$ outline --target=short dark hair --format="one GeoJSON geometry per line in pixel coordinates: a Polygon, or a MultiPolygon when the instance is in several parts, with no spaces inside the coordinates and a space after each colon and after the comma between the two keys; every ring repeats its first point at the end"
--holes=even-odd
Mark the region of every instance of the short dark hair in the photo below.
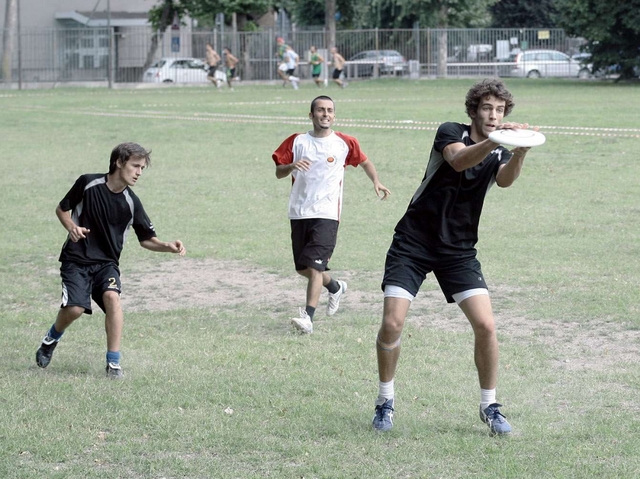
{"type": "Polygon", "coordinates": [[[504,83],[498,79],[486,79],[477,83],[471,87],[466,96],[465,106],[467,115],[472,119],[472,114],[476,113],[482,99],[488,96],[492,96],[500,100],[505,101],[505,108],[504,117],[509,116],[515,105],[512,95],[507,89],[504,83]]]}
{"type": "Polygon", "coordinates": [[[315,106],[317,101],[322,100],[328,100],[334,103],[334,109],[335,107],[335,102],[329,96],[323,95],[321,95],[317,97],[311,102],[310,112],[313,113],[315,106]]]}
{"type": "Polygon", "coordinates": [[[131,142],[118,144],[112,151],[110,161],[109,174],[113,174],[116,170],[117,166],[117,161],[120,160],[123,164],[132,158],[138,158],[145,159],[145,166],[149,166],[151,161],[150,155],[152,151],[148,151],[139,144],[131,142]]]}

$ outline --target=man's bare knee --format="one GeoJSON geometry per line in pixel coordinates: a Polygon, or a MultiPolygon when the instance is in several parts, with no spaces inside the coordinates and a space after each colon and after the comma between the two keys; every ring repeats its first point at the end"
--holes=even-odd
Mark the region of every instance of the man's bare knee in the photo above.
{"type": "Polygon", "coordinates": [[[117,292],[113,291],[108,291],[104,293],[102,298],[104,303],[105,307],[109,308],[113,308],[121,306],[120,305],[120,296],[117,292]]]}
{"type": "Polygon", "coordinates": [[[74,305],[72,306],[67,306],[60,309],[58,316],[62,318],[67,321],[73,321],[79,318],[84,312],[85,308],[81,306],[74,305]]]}

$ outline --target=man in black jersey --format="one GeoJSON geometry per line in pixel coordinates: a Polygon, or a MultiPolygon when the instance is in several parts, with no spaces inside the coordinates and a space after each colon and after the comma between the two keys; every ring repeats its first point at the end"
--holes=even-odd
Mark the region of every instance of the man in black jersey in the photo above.
{"type": "Polygon", "coordinates": [[[485,80],[474,85],[467,93],[465,107],[472,124],[444,123],[438,129],[423,180],[398,224],[386,260],[383,282],[384,300],[383,320],[376,341],[379,376],[379,391],[372,426],[378,431],[392,429],[394,405],[394,377],[400,352],[401,334],[409,308],[427,274],[433,272],[448,303],[456,302],[471,324],[475,335],[474,354],[481,390],[480,417],[489,427],[493,435],[511,432],[511,427],[500,411],[496,398],[498,363],[498,346],[493,314],[486,284],[476,254],[477,232],[485,195],[493,183],[507,188],[518,178],[528,148],[515,148],[511,151],[488,139],[488,134],[497,129],[529,128],[528,124],[501,122],[514,108],[513,97],[500,80],[485,80]]]}
{"type": "Polygon", "coordinates": [[[136,143],[124,143],[115,147],[111,154],[108,174],[87,174],[80,176],[56,208],[56,215],[69,234],[60,254],[62,285],[62,303],[55,322],[45,336],[36,354],[37,365],[45,369],[50,362],[54,350],[67,327],[84,313],[92,315],[92,298],[105,313],[105,327],[107,339],[106,372],[109,378],[121,378],[123,373],[120,363],[120,344],[124,320],[120,302],[121,284],[120,280],[119,261],[128,230],[132,225],[141,246],[152,251],[176,253],[182,256],[187,252],[181,241],[163,242],[158,239],[153,226],[137,196],[131,190],[150,161],[150,153],[136,143]]]}

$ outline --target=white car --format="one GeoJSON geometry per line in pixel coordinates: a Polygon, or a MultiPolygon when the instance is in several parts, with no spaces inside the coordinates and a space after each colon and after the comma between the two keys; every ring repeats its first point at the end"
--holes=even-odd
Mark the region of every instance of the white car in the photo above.
{"type": "Polygon", "coordinates": [[[203,60],[195,58],[161,58],[145,71],[143,78],[143,82],[160,83],[207,83],[208,67],[203,60]]]}

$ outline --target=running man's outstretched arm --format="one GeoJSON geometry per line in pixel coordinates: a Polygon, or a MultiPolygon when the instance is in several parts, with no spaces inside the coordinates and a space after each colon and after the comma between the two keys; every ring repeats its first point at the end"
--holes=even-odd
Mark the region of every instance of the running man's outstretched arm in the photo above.
{"type": "Polygon", "coordinates": [[[146,249],[156,252],[161,252],[176,253],[183,257],[186,253],[186,250],[182,242],[178,240],[171,242],[164,242],[155,237],[142,241],[140,241],[140,245],[146,249]]]}
{"type": "Polygon", "coordinates": [[[376,195],[383,200],[387,198],[391,194],[390,190],[380,183],[378,176],[377,171],[374,165],[370,160],[366,160],[360,164],[369,178],[373,183],[376,195]]]}

